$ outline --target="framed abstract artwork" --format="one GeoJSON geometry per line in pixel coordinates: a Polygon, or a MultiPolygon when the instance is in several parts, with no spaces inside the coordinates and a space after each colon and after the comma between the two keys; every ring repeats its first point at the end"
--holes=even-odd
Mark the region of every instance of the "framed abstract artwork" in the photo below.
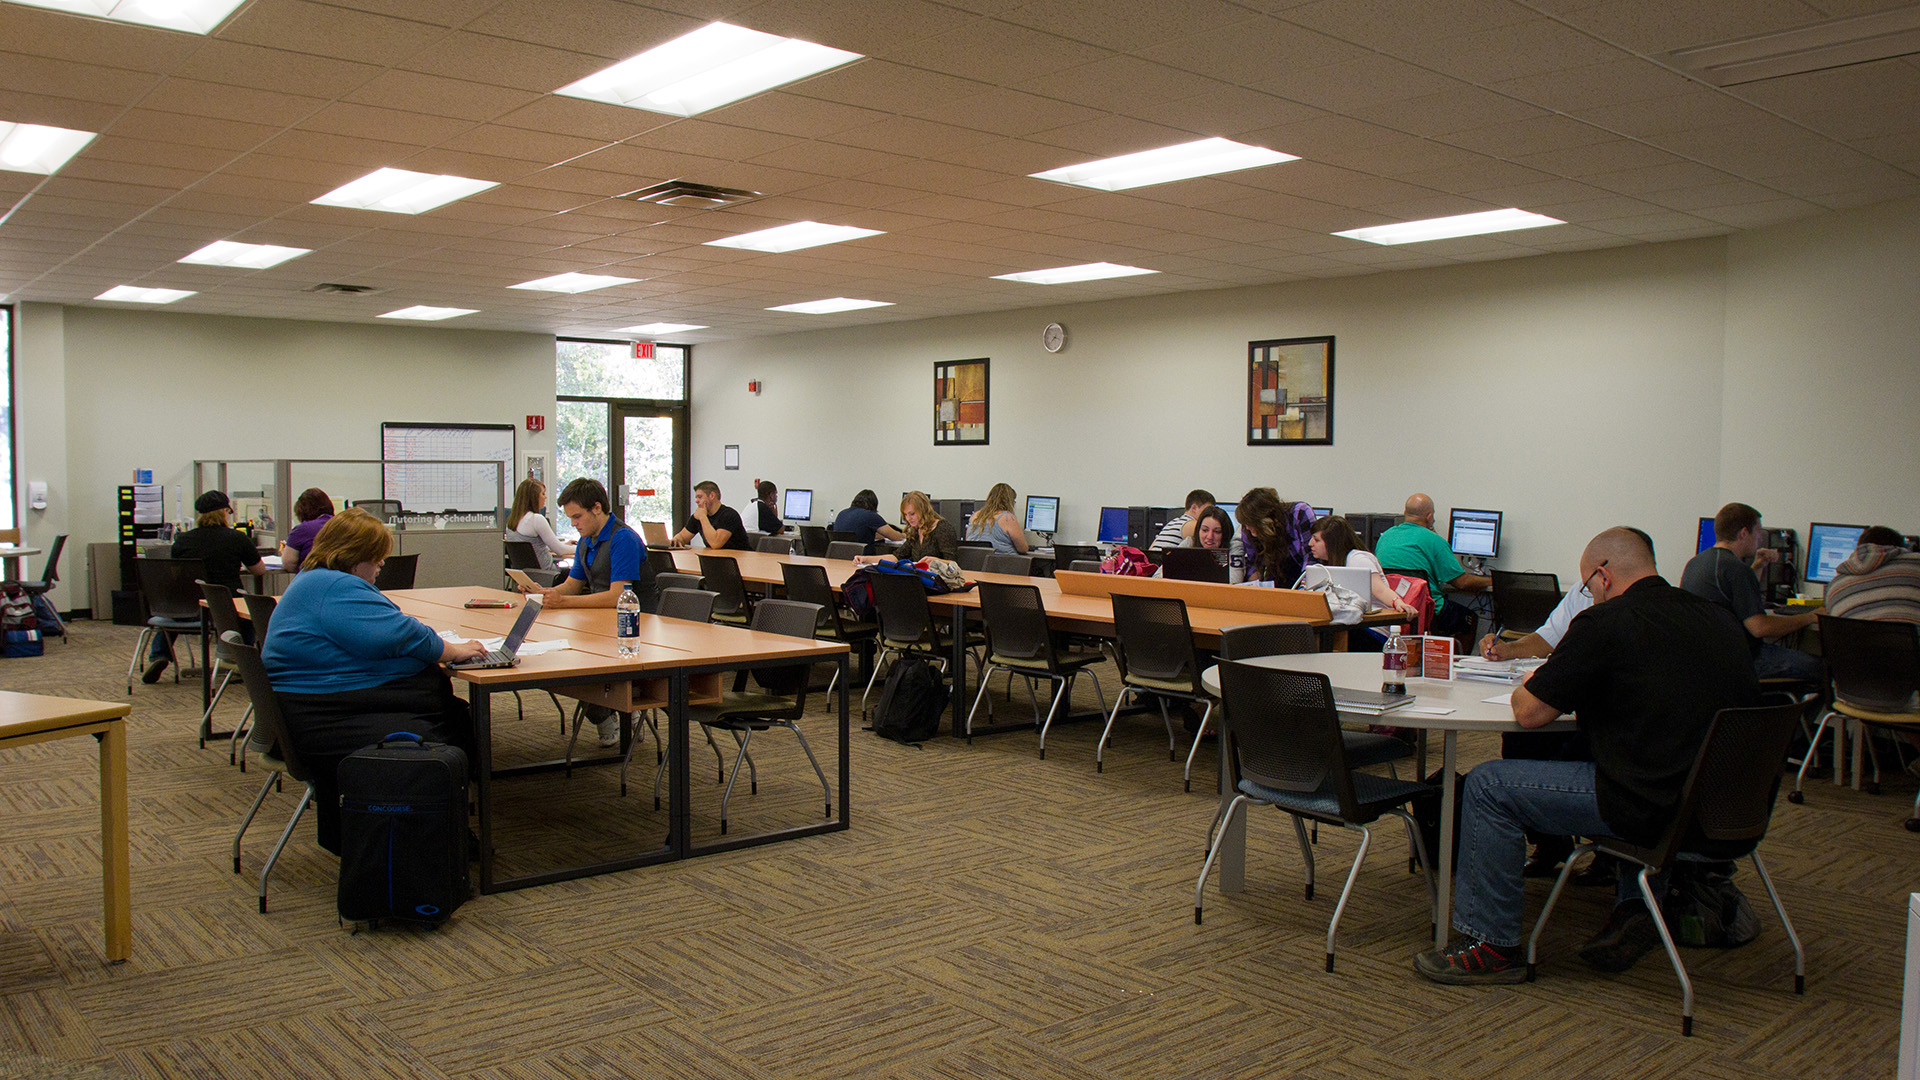
{"type": "Polygon", "coordinates": [[[1249,342],[1247,406],[1247,445],[1333,445],[1334,337],[1323,336],[1249,342]]]}
{"type": "Polygon", "coordinates": [[[935,362],[934,367],[934,445],[987,445],[989,440],[989,359],[981,358],[959,361],[935,362]]]}

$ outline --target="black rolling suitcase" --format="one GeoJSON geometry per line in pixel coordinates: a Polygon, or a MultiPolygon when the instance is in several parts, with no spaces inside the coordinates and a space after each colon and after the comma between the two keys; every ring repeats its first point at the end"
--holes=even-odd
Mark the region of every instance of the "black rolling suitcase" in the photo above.
{"type": "Polygon", "coordinates": [[[468,758],[461,748],[421,740],[419,736],[398,731],[379,744],[356,751],[341,762],[337,775],[341,806],[341,864],[337,900],[339,917],[354,922],[390,919],[439,924],[469,897],[467,808],[468,758]]]}

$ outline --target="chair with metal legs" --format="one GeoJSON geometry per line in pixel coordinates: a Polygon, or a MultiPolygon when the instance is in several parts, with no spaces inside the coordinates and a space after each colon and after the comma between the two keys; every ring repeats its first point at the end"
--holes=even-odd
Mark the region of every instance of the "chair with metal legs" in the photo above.
{"type": "Polygon", "coordinates": [[[1689,846],[1700,856],[1718,861],[1749,857],[1794,948],[1795,994],[1804,994],[1805,964],[1802,946],[1757,849],[1767,831],[1790,740],[1799,725],[1805,701],[1767,707],[1723,710],[1714,717],[1681,792],[1680,801],[1667,832],[1651,847],[1640,847],[1612,837],[1589,840],[1568,857],[1528,939],[1527,976],[1530,981],[1537,975],[1537,943],[1580,852],[1592,849],[1638,867],[1638,888],[1682,988],[1682,1035],[1692,1035],[1694,994],[1692,984],[1652,889],[1650,877],[1666,874],[1689,846]]]}
{"type": "Polygon", "coordinates": [[[738,561],[731,556],[702,554],[698,556],[704,589],[718,594],[712,617],[712,621],[739,626],[747,625],[751,620],[753,604],[747,594],[738,561]]]}
{"type": "MultiPolygon", "coordinates": [[[[1874,728],[1899,732],[1920,731],[1920,646],[1920,630],[1906,622],[1859,619],[1819,615],[1821,646],[1832,685],[1832,702],[1819,718],[1788,799],[1798,804],[1804,800],[1802,785],[1821,738],[1831,724],[1834,728],[1835,776],[1839,775],[1838,747],[1841,723],[1859,727],[1859,741],[1872,756],[1874,775],[1867,787],[1877,792],[1879,777],[1877,753],[1872,751],[1869,735],[1874,728]]],[[[1914,815],[1906,822],[1907,829],[1920,832],[1920,797],[1916,798],[1914,815]]]]}
{"type": "Polygon", "coordinates": [[[1028,678],[1030,693],[1033,679],[1047,679],[1055,690],[1043,721],[1035,699],[1035,722],[1039,729],[1039,756],[1044,760],[1048,730],[1063,702],[1070,702],[1072,686],[1083,671],[1093,679],[1104,714],[1104,690],[1090,666],[1106,659],[1102,654],[1062,655],[1048,622],[1038,587],[1027,585],[983,583],[978,587],[987,642],[987,662],[981,677],[979,691],[967,714],[965,729],[970,743],[973,716],[987,693],[990,677],[997,669],[1028,678]]]}
{"type": "Polygon", "coordinates": [[[286,730],[258,648],[242,644],[236,631],[222,637],[252,704],[254,718],[247,744],[255,759],[269,772],[232,842],[232,864],[235,875],[242,871],[241,841],[269,793],[279,785],[282,773],[305,788],[288,822],[261,870],[258,886],[258,911],[267,912],[267,882],[282,852],[315,795],[315,787],[286,730]]]}
{"type": "Polygon", "coordinates": [[[1168,698],[1186,701],[1203,707],[1199,730],[1204,732],[1213,710],[1213,701],[1201,685],[1199,663],[1184,602],[1177,598],[1112,594],[1115,635],[1115,656],[1123,682],[1096,749],[1096,771],[1104,772],[1104,751],[1119,713],[1130,697],[1148,693],[1156,698],[1167,731],[1169,760],[1177,760],[1174,728],[1165,704],[1168,698]]]}
{"type": "MultiPolygon", "coordinates": [[[[862,698],[862,719],[867,717],[868,699],[889,657],[911,653],[924,656],[945,671],[952,642],[933,617],[924,586],[917,576],[892,573],[871,574],[872,597],[879,626],[878,639],[880,650],[862,698]]],[[[977,642],[984,645],[985,639],[970,632],[967,639],[968,653],[975,661],[976,671],[984,671],[984,662],[971,648],[977,642]]]]}
{"type": "MultiPolygon", "coordinates": [[[[877,625],[856,620],[842,610],[834,596],[824,567],[808,564],[784,563],[782,569],[787,598],[799,602],[816,604],[822,608],[817,635],[863,649],[868,663],[873,661],[873,645],[878,633],[877,625]]],[[[824,693],[831,695],[837,686],[838,665],[824,693]]]]}
{"type": "MultiPolygon", "coordinates": [[[[204,615],[214,635],[212,666],[209,675],[213,688],[201,721],[200,734],[202,748],[212,733],[212,718],[237,671],[227,650],[227,635],[231,633],[244,639],[236,606],[234,590],[198,579],[195,584],[201,591],[206,603],[204,615]]],[[[229,742],[230,764],[238,764],[238,747],[243,741],[251,716],[250,708],[232,732],[229,742]]]]}
{"type": "Polygon", "coordinates": [[[127,673],[127,694],[131,696],[135,671],[146,661],[155,635],[164,636],[169,657],[174,667],[176,685],[179,681],[181,666],[174,640],[181,634],[199,634],[203,628],[200,604],[202,597],[196,581],[205,577],[204,561],[200,559],[142,558],[135,560],[143,597],[149,616],[137,642],[127,673]]]}

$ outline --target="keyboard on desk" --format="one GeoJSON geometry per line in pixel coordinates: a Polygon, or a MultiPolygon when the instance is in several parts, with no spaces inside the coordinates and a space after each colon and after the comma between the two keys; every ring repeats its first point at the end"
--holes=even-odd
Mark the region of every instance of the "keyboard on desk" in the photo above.
{"type": "Polygon", "coordinates": [[[518,660],[516,655],[503,648],[490,651],[470,660],[451,662],[448,667],[463,670],[472,669],[500,668],[517,666],[518,660]]]}

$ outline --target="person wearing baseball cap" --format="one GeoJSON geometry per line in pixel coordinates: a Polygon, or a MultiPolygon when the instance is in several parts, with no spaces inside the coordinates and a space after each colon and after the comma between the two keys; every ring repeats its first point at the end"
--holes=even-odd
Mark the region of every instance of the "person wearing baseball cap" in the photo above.
{"type": "MultiPolygon", "coordinates": [[[[223,491],[212,490],[202,493],[195,501],[195,528],[175,538],[171,557],[179,559],[193,558],[204,560],[204,581],[240,591],[242,568],[258,577],[268,570],[251,539],[230,526],[231,501],[223,491]]],[[[172,659],[171,635],[160,634],[155,636],[149,664],[143,674],[143,682],[150,684],[157,682],[172,659]]]]}

